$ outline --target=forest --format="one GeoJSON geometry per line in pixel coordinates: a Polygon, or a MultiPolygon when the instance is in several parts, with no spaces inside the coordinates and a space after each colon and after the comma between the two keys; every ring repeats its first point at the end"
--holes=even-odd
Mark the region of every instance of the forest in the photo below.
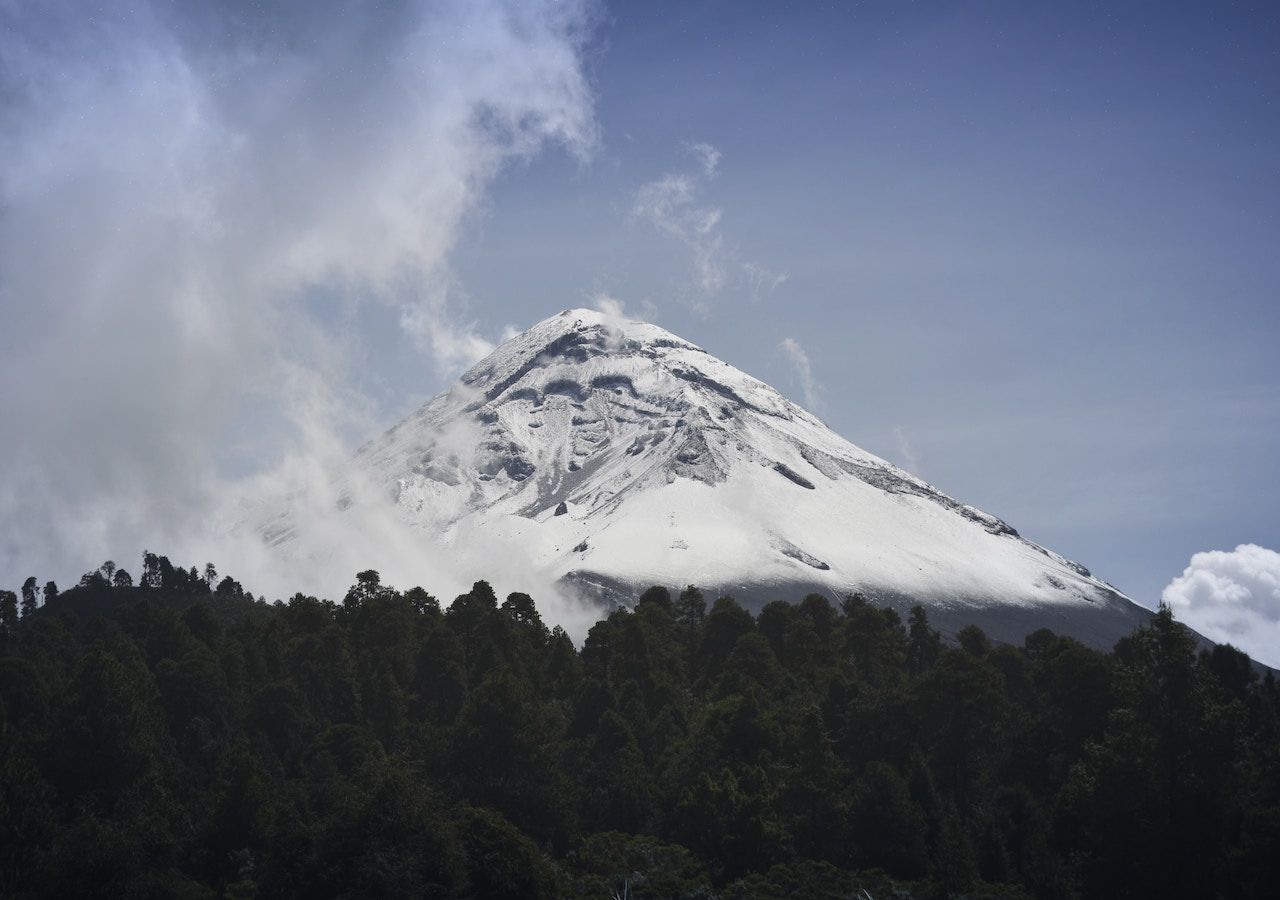
{"type": "Polygon", "coordinates": [[[918,606],[904,619],[866,598],[782,597],[753,615],[732,599],[655,587],[593,626],[580,649],[521,592],[500,600],[486,581],[445,604],[420,587],[397,591],[366,570],[338,603],[305,595],[267,603],[209,566],[185,569],[147,552],[138,581],[109,562],[64,592],[30,578],[18,592],[0,592],[0,895],[7,897],[180,897],[769,898],[1280,897],[1280,689],[1235,648],[1206,648],[1165,609],[1105,654],[1041,629],[1019,646],[995,644],[973,626],[944,641],[918,606]]]}

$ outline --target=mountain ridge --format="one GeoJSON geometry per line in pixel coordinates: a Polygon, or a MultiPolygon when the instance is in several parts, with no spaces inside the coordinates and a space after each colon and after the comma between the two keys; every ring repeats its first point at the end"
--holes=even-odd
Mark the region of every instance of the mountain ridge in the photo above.
{"type": "MultiPolygon", "coordinates": [[[[941,623],[976,620],[1004,639],[1041,618],[1100,646],[1144,621],[1148,613],[1083,566],[1024,538],[1002,519],[946,495],[925,481],[836,435],[818,418],[764,383],[658,326],[593,310],[568,309],[515,336],[463,374],[458,383],[358,450],[351,464],[365,482],[392,499],[405,524],[443,546],[494,536],[528,549],[531,564],[563,586],[608,604],[629,602],[651,583],[693,584],[755,603],[814,590],[835,598],[856,592],[898,607],[921,601],[941,623]]],[[[273,538],[287,544],[287,528],[273,538]]]]}

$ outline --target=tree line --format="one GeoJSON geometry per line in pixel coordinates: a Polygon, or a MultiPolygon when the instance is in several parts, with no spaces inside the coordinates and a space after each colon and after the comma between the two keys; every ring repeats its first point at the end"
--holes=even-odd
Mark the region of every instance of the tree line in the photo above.
{"type": "Polygon", "coordinates": [[[917,606],[906,619],[859,596],[772,602],[753,615],[732,599],[654,588],[593,626],[580,649],[560,627],[548,628],[527,593],[499,598],[484,580],[446,606],[421,587],[397,591],[366,570],[338,603],[305,595],[267,604],[209,566],[184,568],[147,552],[138,581],[109,562],[63,592],[29,578],[20,593],[0,593],[0,896],[180,897],[337,896],[646,898],[1275,897],[1280,890],[1280,689],[1239,651],[1223,644],[1205,652],[1165,608],[1106,654],[1041,629],[1017,646],[994,644],[972,625],[945,642],[917,606]]]}

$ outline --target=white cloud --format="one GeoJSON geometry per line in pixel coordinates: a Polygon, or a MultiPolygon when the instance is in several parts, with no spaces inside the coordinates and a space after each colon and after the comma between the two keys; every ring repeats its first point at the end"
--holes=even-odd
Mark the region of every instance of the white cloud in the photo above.
{"type": "Polygon", "coordinates": [[[421,350],[434,359],[440,374],[455,373],[468,367],[490,353],[497,344],[477,333],[477,323],[463,321],[451,313],[448,301],[449,283],[445,283],[432,289],[425,285],[418,297],[401,302],[399,324],[414,340],[421,350]]]}
{"type": "Polygon", "coordinates": [[[686,145],[689,151],[700,164],[703,175],[708,178],[714,177],[717,173],[722,154],[716,147],[704,142],[697,142],[686,145]]]}
{"type": "Polygon", "coordinates": [[[786,337],[780,342],[779,346],[787,357],[801,386],[805,405],[808,410],[816,414],[821,406],[821,387],[813,375],[811,362],[808,354],[797,340],[791,337],[786,337]]]}
{"type": "Polygon", "coordinates": [[[699,187],[697,176],[670,174],[644,185],[636,192],[631,214],[648,222],[661,232],[685,245],[692,254],[696,284],[704,294],[713,295],[719,292],[725,284],[725,264],[722,257],[723,239],[719,229],[722,212],[719,208],[699,205],[696,201],[699,187]]]}
{"type": "Polygon", "coordinates": [[[913,445],[908,438],[902,426],[898,425],[893,427],[893,433],[897,447],[898,458],[902,466],[913,474],[919,475],[919,457],[913,445]]]}
{"type": "MultiPolygon", "coordinates": [[[[598,608],[584,603],[529,560],[527,545],[491,533],[478,534],[457,526],[447,549],[422,536],[444,529],[450,511],[432,508],[414,510],[414,527],[407,526],[403,510],[369,468],[349,465],[348,448],[324,427],[308,432],[309,445],[288,457],[272,471],[250,479],[223,511],[237,522],[215,538],[179,536],[162,547],[177,561],[204,559],[199,554],[211,549],[223,570],[241,579],[246,588],[269,598],[287,597],[296,591],[334,597],[363,569],[372,568],[382,573],[384,583],[405,588],[419,583],[445,602],[468,589],[476,579],[488,579],[500,596],[516,589],[534,596],[545,619],[565,627],[578,642],[598,618],[598,608]],[[271,538],[287,532],[291,539],[270,547],[259,537],[259,528],[271,538]],[[439,517],[434,523],[424,517],[433,512],[439,517]]],[[[446,428],[424,436],[439,457],[471,460],[485,437],[484,427],[469,415],[454,417],[446,428]]],[[[450,389],[452,398],[465,404],[482,398],[458,382],[450,389]]],[[[324,422],[333,412],[305,416],[307,421],[324,422]]],[[[311,401],[322,405],[329,398],[319,391],[311,401]]]]}
{"type": "Polygon", "coordinates": [[[789,275],[785,273],[776,273],[758,264],[750,262],[742,263],[742,268],[752,300],[758,302],[768,295],[772,294],[776,289],[789,280],[789,275]]]}
{"type": "Polygon", "coordinates": [[[1232,551],[1207,551],[1194,554],[1188,567],[1163,590],[1162,598],[1172,609],[1176,617],[1214,641],[1230,643],[1267,665],[1280,668],[1280,553],[1254,544],[1241,544],[1232,551]]]}
{"type": "Polygon", "coordinates": [[[592,306],[601,312],[613,317],[622,318],[626,316],[624,305],[622,301],[605,293],[598,293],[591,298],[592,306]]]}
{"type": "Polygon", "coordinates": [[[727,246],[722,228],[723,210],[702,200],[701,196],[706,183],[717,175],[722,157],[718,149],[707,143],[689,143],[684,146],[699,166],[696,171],[672,172],[641,186],[632,197],[631,216],[650,224],[659,232],[683,245],[690,253],[693,269],[693,286],[702,299],[693,301],[696,307],[703,306],[702,300],[716,296],[731,284],[747,291],[753,300],[759,300],[762,294],[770,293],[787,280],[787,275],[773,272],[751,261],[743,260],[727,246]]]}
{"type": "MultiPolygon", "coordinates": [[[[591,303],[594,308],[607,315],[617,318],[627,318],[622,301],[606,293],[600,292],[591,296],[591,303]]],[[[606,325],[606,332],[609,345],[615,347],[619,346],[625,338],[625,334],[621,328],[615,328],[611,325],[606,325]]]]}
{"type": "MultiPolygon", "coordinates": [[[[555,145],[585,157],[596,143],[593,99],[582,64],[594,17],[590,0],[450,0],[382,5],[314,3],[236,8],[139,3],[90,17],[76,1],[0,5],[0,282],[0,420],[7,424],[0,461],[0,584],[37,574],[65,581],[104,558],[133,559],[146,547],[192,561],[206,555],[252,584],[248,544],[222,555],[208,523],[236,515],[238,498],[325,480],[353,435],[367,435],[375,423],[372,403],[355,388],[363,345],[360,310],[388,313],[442,370],[457,370],[493,345],[468,318],[451,285],[449,260],[461,229],[503,167],[555,145]],[[228,470],[222,449],[245,433],[254,435],[256,476],[228,470]]],[[[417,558],[425,585],[448,561],[417,558]]],[[[321,561],[332,592],[351,579],[321,561]]]]}

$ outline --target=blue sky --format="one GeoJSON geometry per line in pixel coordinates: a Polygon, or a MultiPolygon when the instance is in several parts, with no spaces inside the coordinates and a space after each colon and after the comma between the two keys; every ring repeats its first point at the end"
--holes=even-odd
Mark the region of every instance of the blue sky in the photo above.
{"type": "Polygon", "coordinates": [[[135,545],[198,532],[221,503],[320,452],[336,458],[440,389],[507,330],[608,296],[814,407],[835,430],[1073,558],[1150,606],[1198,551],[1280,546],[1280,256],[1280,26],[1274,6],[1222,3],[511,3],[138,4],[12,3],[0,10],[0,413],[17,427],[0,472],[0,574],[19,582],[29,567],[70,579],[102,555],[135,555],[135,545]]]}
{"type": "Polygon", "coordinates": [[[1280,62],[1276,13],[1217,4],[779,4],[701,3],[612,8],[594,66],[603,146],[588,168],[554,153],[502,178],[459,259],[474,313],[495,328],[602,290],[638,309],[651,303],[660,322],[802,400],[802,388],[777,345],[781,333],[799,341],[822,388],[821,413],[839,433],[918,472],[948,492],[999,513],[1041,542],[1083,561],[1148,605],[1196,550],[1280,543],[1280,253],[1280,62]],[[723,153],[717,175],[702,186],[700,203],[722,210],[721,231],[733,253],[788,278],[755,301],[741,283],[708,298],[692,287],[688,250],[628,215],[633,192],[666,173],[697,171],[688,143],[707,142],[723,153]]]}

